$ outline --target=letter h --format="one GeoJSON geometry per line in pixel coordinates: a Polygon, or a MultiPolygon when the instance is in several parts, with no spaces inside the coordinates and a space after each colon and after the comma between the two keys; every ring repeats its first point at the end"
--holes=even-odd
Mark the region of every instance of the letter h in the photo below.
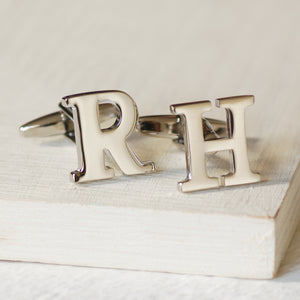
{"type": "Polygon", "coordinates": [[[260,181],[260,176],[251,171],[249,165],[247,151],[247,145],[245,131],[245,108],[254,103],[254,96],[240,96],[216,99],[216,106],[225,108],[227,113],[228,137],[229,138],[205,141],[203,133],[202,114],[211,109],[211,101],[204,101],[180,104],[172,105],[170,108],[173,113],[179,114],[184,116],[186,157],[187,169],[187,178],[178,184],[182,192],[186,192],[214,188],[221,186],[229,186],[256,182],[260,181]],[[205,153],[221,151],[221,150],[232,150],[233,156],[233,165],[234,173],[218,178],[212,177],[208,177],[207,173],[205,153]]]}

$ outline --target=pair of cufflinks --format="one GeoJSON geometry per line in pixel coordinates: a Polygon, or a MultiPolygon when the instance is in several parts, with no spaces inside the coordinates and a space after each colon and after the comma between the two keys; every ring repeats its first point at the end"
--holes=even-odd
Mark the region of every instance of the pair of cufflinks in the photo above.
{"type": "Polygon", "coordinates": [[[151,162],[142,162],[128,145],[127,139],[135,129],[143,134],[161,137],[169,137],[179,143],[184,144],[186,159],[187,176],[185,180],[178,183],[181,192],[187,192],[235,185],[252,183],[260,181],[260,176],[250,170],[247,152],[247,144],[245,132],[245,108],[254,103],[254,96],[248,95],[216,99],[216,107],[225,108],[227,121],[203,118],[203,114],[212,109],[211,101],[203,101],[175,104],[170,107],[172,114],[152,116],[138,117],[137,105],[129,95],[121,91],[99,91],[72,95],[64,97],[59,104],[60,111],[34,120],[20,127],[20,131],[26,136],[44,136],[64,134],[76,143],[79,160],[79,168],[71,173],[72,180],[76,183],[108,179],[114,177],[114,169],[105,166],[105,157],[112,157],[124,174],[133,175],[155,172],[155,164],[151,162]],[[232,157],[232,173],[217,178],[207,176],[206,154],[231,149],[232,157]]]}

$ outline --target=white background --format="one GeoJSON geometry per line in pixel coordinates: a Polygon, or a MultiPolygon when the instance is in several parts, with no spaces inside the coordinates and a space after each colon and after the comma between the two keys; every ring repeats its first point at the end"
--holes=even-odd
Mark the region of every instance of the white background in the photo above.
{"type": "MultiPolygon", "coordinates": [[[[35,100],[35,106],[21,123],[37,116],[37,112],[44,113],[53,111],[61,96],[78,92],[107,89],[118,89],[126,91],[136,99],[144,99],[147,104],[139,108],[141,114],[159,114],[167,112],[169,104],[182,100],[188,101],[249,93],[255,94],[257,98],[272,97],[275,101],[298,101],[300,37],[299,30],[299,1],[112,1],[1,1],[0,8],[0,78],[2,92],[19,95],[23,93],[35,100]]],[[[0,262],[0,299],[7,299],[235,299],[300,299],[300,226],[276,279],[268,281],[248,280],[130,271],[7,262],[0,262]]],[[[1,96],[1,114],[12,113],[16,110],[27,110],[26,101],[8,101],[1,96]]]]}

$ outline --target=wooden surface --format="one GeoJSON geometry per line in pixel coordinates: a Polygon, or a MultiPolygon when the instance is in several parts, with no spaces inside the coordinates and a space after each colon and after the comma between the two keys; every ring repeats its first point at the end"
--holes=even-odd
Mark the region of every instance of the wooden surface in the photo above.
{"type": "MultiPolygon", "coordinates": [[[[30,218],[30,209],[47,202],[52,207],[59,204],[72,205],[82,204],[84,209],[90,207],[130,209],[157,210],[165,212],[198,213],[242,217],[247,216],[270,221],[276,216],[299,160],[299,106],[298,95],[299,61],[298,2],[269,1],[243,3],[234,1],[224,4],[216,2],[189,2],[184,5],[172,2],[130,3],[93,4],[89,7],[82,3],[26,3],[6,1],[1,12],[1,59],[0,78],[2,83],[1,114],[2,125],[0,131],[2,142],[1,148],[0,195],[2,204],[8,202],[15,219],[6,214],[1,220],[18,220],[24,210],[30,218]],[[143,138],[135,138],[131,142],[144,159],[150,158],[157,162],[160,172],[151,176],[121,177],[109,182],[75,186],[68,181],[68,173],[77,166],[75,147],[64,139],[47,139],[27,140],[18,136],[17,127],[30,119],[55,110],[60,97],[72,93],[101,89],[121,89],[129,93],[136,101],[141,115],[168,113],[168,106],[178,102],[200,100],[242,94],[256,94],[256,105],[248,109],[246,114],[249,154],[252,168],[263,175],[265,182],[260,184],[182,195],[176,191],[176,182],[185,177],[184,153],[167,141],[148,142],[143,138]],[[143,151],[146,144],[148,152],[143,151]]],[[[13,240],[7,239],[13,228],[9,227],[2,232],[2,245],[11,246],[13,240]]],[[[281,222],[294,222],[288,215],[283,215],[281,222]]],[[[37,221],[39,216],[38,208],[32,218],[37,221]]]]}

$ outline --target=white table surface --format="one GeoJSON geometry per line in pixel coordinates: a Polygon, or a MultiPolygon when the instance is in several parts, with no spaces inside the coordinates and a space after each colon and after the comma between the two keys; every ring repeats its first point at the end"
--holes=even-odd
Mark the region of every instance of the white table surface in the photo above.
{"type": "MultiPolygon", "coordinates": [[[[173,103],[173,98],[193,101],[196,94],[203,99],[252,92],[258,97],[270,96],[281,97],[285,101],[294,101],[298,97],[300,40],[299,29],[299,1],[134,1],[18,1],[2,0],[0,10],[0,79],[2,91],[14,93],[20,97],[23,91],[36,98],[36,105],[42,107],[41,111],[50,112],[62,96],[76,92],[106,89],[124,89],[136,99],[143,97],[149,99],[149,107],[140,108],[141,114],[167,113],[168,104],[173,103]],[[164,98],[165,112],[159,111],[159,105],[164,98]],[[291,99],[285,99],[287,89],[291,99]]],[[[267,281],[181,275],[145,272],[10,262],[0,262],[0,299],[245,299],[300,299],[300,230],[299,226],[276,279],[267,281]]],[[[1,113],[26,108],[26,102],[15,104],[0,97],[1,113]]],[[[37,117],[34,109],[31,118],[37,117]]]]}

